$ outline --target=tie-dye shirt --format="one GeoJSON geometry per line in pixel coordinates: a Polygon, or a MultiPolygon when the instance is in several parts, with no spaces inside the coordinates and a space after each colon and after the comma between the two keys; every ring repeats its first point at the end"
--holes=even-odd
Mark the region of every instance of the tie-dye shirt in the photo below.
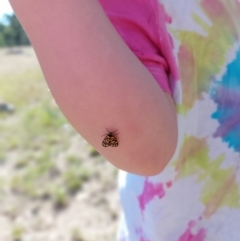
{"type": "MultiPolygon", "coordinates": [[[[119,171],[119,188],[123,210],[118,235],[118,241],[240,241],[240,96],[240,0],[161,0],[155,0],[159,6],[158,10],[160,25],[164,20],[172,45],[164,46],[162,53],[170,66],[169,81],[177,111],[179,136],[178,143],[174,156],[164,170],[156,176],[147,177],[130,174],[123,171],[119,171]],[[179,73],[174,72],[176,66],[179,73]]],[[[164,31],[163,29],[159,29],[161,38],[164,31]]]]}

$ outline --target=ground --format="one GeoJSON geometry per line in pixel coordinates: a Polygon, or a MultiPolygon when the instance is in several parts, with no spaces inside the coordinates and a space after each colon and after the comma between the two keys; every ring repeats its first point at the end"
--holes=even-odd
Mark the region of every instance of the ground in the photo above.
{"type": "Polygon", "coordinates": [[[0,49],[0,104],[5,107],[0,110],[0,230],[0,240],[9,241],[111,241],[116,240],[116,235],[119,222],[120,205],[116,182],[118,173],[117,169],[105,160],[73,129],[58,109],[49,91],[32,46],[13,49],[0,49]]]}

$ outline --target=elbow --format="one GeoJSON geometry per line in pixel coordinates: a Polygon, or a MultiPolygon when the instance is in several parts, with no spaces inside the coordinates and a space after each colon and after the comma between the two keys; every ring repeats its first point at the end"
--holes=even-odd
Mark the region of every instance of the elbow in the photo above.
{"type": "Polygon", "coordinates": [[[159,174],[162,172],[172,159],[174,155],[176,147],[173,151],[173,149],[169,149],[168,151],[161,154],[158,158],[154,159],[147,159],[143,161],[138,162],[138,164],[136,168],[134,170],[134,174],[144,176],[154,176],[159,174]]]}
{"type": "Polygon", "coordinates": [[[121,169],[128,172],[136,175],[145,176],[154,176],[160,174],[165,168],[173,158],[177,148],[178,136],[177,130],[176,132],[171,132],[171,137],[169,141],[164,142],[164,144],[160,144],[154,147],[147,150],[143,148],[140,149],[135,155],[130,157],[128,161],[124,167],[118,167],[121,169]]]}

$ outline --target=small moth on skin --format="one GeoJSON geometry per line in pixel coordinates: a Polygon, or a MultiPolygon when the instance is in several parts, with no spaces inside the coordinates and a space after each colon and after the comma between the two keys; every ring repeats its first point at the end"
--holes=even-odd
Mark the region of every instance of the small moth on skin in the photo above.
{"type": "Polygon", "coordinates": [[[103,146],[106,147],[110,146],[112,147],[116,147],[118,146],[118,142],[116,137],[114,136],[118,134],[116,134],[114,133],[118,130],[116,130],[113,132],[108,131],[108,129],[106,129],[108,132],[109,133],[104,135],[106,135],[102,143],[103,146]]]}

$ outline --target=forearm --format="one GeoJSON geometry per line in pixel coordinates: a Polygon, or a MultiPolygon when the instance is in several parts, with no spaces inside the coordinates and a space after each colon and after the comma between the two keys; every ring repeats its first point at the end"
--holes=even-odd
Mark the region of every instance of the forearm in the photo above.
{"type": "Polygon", "coordinates": [[[148,71],[131,51],[120,37],[108,19],[97,0],[51,0],[9,0],[32,43],[50,89],[59,106],[69,121],[82,136],[92,145],[109,161],[116,166],[126,171],[142,175],[151,175],[156,174],[162,170],[171,158],[175,151],[177,140],[177,129],[176,114],[166,96],[148,71]],[[113,131],[118,129],[118,137],[119,147],[102,147],[102,135],[106,133],[106,129],[113,131]]]}

